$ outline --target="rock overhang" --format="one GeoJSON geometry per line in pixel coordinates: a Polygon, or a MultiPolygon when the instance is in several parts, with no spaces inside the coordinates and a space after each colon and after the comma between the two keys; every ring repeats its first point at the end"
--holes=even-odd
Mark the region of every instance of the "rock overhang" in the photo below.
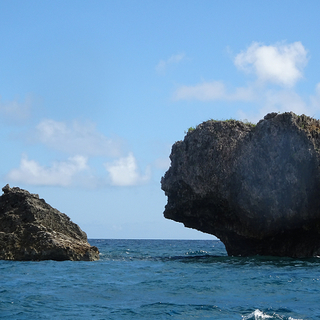
{"type": "Polygon", "coordinates": [[[229,254],[242,255],[255,254],[297,256],[313,256],[319,254],[320,242],[320,201],[318,195],[320,190],[319,151],[320,142],[319,133],[320,124],[318,120],[303,115],[299,116],[291,112],[282,114],[274,113],[266,115],[257,125],[247,124],[237,121],[208,121],[201,124],[187,134],[184,139],[174,145],[170,156],[171,166],[161,181],[162,188],[169,199],[164,212],[165,217],[183,223],[187,226],[215,235],[223,241],[229,254]]]}

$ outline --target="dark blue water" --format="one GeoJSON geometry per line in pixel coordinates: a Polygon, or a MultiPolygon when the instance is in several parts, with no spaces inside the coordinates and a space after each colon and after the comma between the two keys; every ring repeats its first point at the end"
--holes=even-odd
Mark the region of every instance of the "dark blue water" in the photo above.
{"type": "Polygon", "coordinates": [[[217,241],[133,240],[90,240],[91,244],[97,246],[101,253],[101,260],[94,262],[57,262],[53,261],[27,262],[0,261],[0,319],[237,319],[241,320],[262,319],[320,319],[320,259],[299,259],[260,257],[240,258],[227,256],[223,244],[217,241]]]}

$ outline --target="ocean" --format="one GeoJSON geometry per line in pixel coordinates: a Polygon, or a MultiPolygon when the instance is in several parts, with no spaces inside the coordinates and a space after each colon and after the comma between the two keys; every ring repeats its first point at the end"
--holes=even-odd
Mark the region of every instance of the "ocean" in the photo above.
{"type": "Polygon", "coordinates": [[[263,319],[285,319],[290,320],[305,319],[320,319],[320,259],[300,259],[265,257],[228,257],[222,242],[214,240],[89,240],[90,244],[97,246],[101,253],[101,259],[95,262],[49,261],[32,262],[0,261],[0,319],[163,319],[231,319],[240,320],[263,319]]]}

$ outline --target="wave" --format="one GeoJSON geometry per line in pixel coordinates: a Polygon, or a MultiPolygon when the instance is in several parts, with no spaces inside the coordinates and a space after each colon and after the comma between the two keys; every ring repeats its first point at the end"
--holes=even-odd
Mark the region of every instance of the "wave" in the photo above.
{"type": "Polygon", "coordinates": [[[256,310],[249,314],[250,315],[242,316],[242,320],[257,320],[272,319],[291,320],[304,320],[302,319],[295,318],[288,316],[290,317],[285,317],[280,315],[276,313],[269,315],[266,313],[265,313],[258,309],[256,309],[256,310]]]}

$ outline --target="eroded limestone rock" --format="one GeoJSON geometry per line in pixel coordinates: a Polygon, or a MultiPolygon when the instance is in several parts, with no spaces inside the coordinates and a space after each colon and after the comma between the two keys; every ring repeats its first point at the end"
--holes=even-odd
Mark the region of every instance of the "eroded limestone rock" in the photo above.
{"type": "Polygon", "coordinates": [[[11,188],[7,185],[2,189],[4,193],[0,198],[0,259],[11,260],[83,260],[90,261],[99,259],[99,250],[88,243],[86,234],[82,231],[78,225],[72,222],[68,216],[53,208],[37,195],[16,187],[11,188]]]}
{"type": "Polygon", "coordinates": [[[164,214],[166,218],[181,222],[186,226],[217,236],[225,244],[228,255],[268,255],[300,257],[320,256],[320,122],[304,115],[298,116],[293,113],[272,113],[267,115],[255,126],[237,121],[208,121],[198,125],[196,129],[189,132],[183,140],[174,143],[170,157],[172,165],[161,180],[162,188],[169,199],[164,214]]]}

